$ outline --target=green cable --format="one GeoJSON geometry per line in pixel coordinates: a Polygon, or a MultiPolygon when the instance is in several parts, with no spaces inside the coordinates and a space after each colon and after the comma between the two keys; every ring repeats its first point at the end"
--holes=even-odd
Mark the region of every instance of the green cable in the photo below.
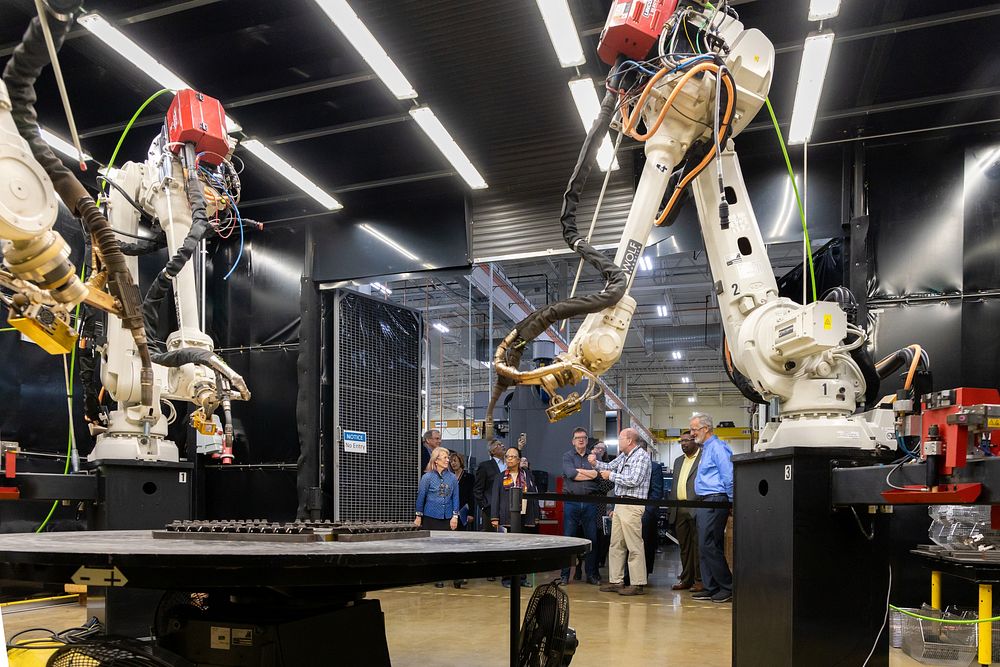
{"type": "MultiPolygon", "coordinates": [[[[124,141],[135,122],[149,104],[163,94],[172,91],[165,88],[150,95],[134,113],[126,125],[115,147],[107,167],[108,173],[113,168],[114,162],[124,141]]],[[[77,348],[75,345],[70,356],[69,385],[69,391],[70,409],[72,409],[72,400],[75,372],[75,360],[77,348]]],[[[68,436],[66,460],[63,474],[68,474],[71,462],[72,448],[72,424],[70,424],[70,432],[68,436]]],[[[35,532],[41,533],[47,525],[60,501],[55,499],[47,515],[35,532]]],[[[74,318],[78,323],[79,319],[80,305],[78,304],[74,313],[74,318]]],[[[84,279],[86,264],[81,267],[80,280],[84,279]]],[[[101,191],[103,193],[107,182],[102,180],[101,191]]]]}
{"type": "Polygon", "coordinates": [[[806,244],[809,249],[808,258],[808,264],[812,288],[812,294],[813,302],[817,300],[816,284],[813,260],[806,218],[803,206],[795,180],[794,173],[786,146],[774,111],[768,97],[765,97],[765,102],[775,129],[784,158],[794,192],[802,224],[803,231],[806,244]]]}
{"type": "MultiPolygon", "coordinates": [[[[137,109],[125,127],[115,147],[107,167],[108,173],[112,169],[116,158],[123,143],[133,125],[140,115],[150,103],[164,93],[173,92],[169,89],[165,88],[154,93],[144,101],[142,105],[137,109]]],[[[107,182],[102,181],[101,192],[103,193],[107,182]]]]}
{"type": "Polygon", "coordinates": [[[930,621],[947,624],[969,625],[994,622],[1000,621],[1000,616],[993,617],[985,619],[965,620],[957,620],[937,618],[918,614],[889,604],[890,609],[897,611],[905,615],[922,620],[930,621]]]}

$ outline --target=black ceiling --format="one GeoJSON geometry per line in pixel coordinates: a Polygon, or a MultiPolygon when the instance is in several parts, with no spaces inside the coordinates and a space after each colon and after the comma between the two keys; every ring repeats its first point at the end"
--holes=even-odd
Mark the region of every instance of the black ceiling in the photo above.
{"type": "MultiPolygon", "coordinates": [[[[406,115],[411,102],[396,101],[311,0],[192,0],[185,2],[90,0],[86,7],[118,22],[121,29],[191,84],[222,100],[248,136],[260,138],[346,204],[394,197],[397,180],[416,180],[421,190],[456,191],[457,177],[446,175],[452,169],[406,115]]],[[[576,72],[559,68],[534,1],[528,0],[352,0],[353,7],[414,85],[421,104],[429,104],[488,181],[511,187],[509,160],[493,160],[511,141],[522,145],[525,165],[543,158],[547,146],[582,141],[583,132],[565,84],[576,72]]],[[[813,142],[1000,118],[997,64],[1000,17],[996,1],[844,0],[841,15],[826,24],[841,37],[835,45],[819,114],[838,116],[818,123],[813,142]],[[949,19],[931,27],[912,28],[942,14],[949,19]],[[885,105],[903,107],[885,113],[885,105]]],[[[85,148],[105,163],[124,123],[157,85],[79,28],[63,49],[61,60],[85,148]]],[[[790,115],[802,40],[817,25],[806,22],[806,0],[746,0],[734,3],[746,26],[761,28],[779,49],[771,97],[780,119],[790,115]]],[[[283,200],[252,212],[262,219],[317,213],[322,209],[263,166],[244,173],[244,203],[283,200]]],[[[600,79],[606,70],[594,53],[610,0],[570,0],[589,57],[585,72],[600,79]]],[[[0,27],[0,44],[9,48],[19,39],[34,9],[31,0],[8,0],[0,27]]],[[[41,123],[67,135],[53,79],[47,71],[39,83],[41,123]]],[[[131,159],[145,154],[155,124],[169,102],[164,98],[151,105],[148,124],[134,129],[122,152],[131,159]]],[[[772,150],[775,144],[760,116],[738,142],[750,150],[772,150]]]]}

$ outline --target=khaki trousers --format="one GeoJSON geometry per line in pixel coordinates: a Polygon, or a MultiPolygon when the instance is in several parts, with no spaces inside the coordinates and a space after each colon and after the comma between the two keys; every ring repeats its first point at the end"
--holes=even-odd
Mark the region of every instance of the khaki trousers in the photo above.
{"type": "Polygon", "coordinates": [[[620,504],[615,506],[612,522],[609,553],[609,583],[623,583],[626,557],[628,562],[631,586],[647,585],[647,574],[641,523],[644,507],[639,505],[626,505],[620,504]]]}

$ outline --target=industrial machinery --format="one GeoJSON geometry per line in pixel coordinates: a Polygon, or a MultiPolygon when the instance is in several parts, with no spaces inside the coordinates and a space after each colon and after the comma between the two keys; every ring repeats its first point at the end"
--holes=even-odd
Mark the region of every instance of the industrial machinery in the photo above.
{"type": "Polygon", "coordinates": [[[768,423],[759,439],[762,450],[790,445],[839,446],[885,450],[897,449],[892,410],[855,414],[858,406],[874,402],[880,377],[865,348],[867,331],[849,320],[843,309],[851,297],[837,290],[826,299],[803,305],[780,296],[732,141],[760,110],[770,86],[774,57],[773,45],[759,30],[745,28],[727,1],[714,5],[694,1],[656,0],[629,2],[622,0],[614,3],[597,52],[612,67],[600,114],[590,130],[567,189],[560,219],[567,244],[602,274],[607,286],[597,294],[573,297],[534,312],[517,324],[496,350],[494,361],[498,376],[492,404],[513,384],[539,384],[552,396],[548,414],[553,422],[579,410],[583,401],[599,395],[596,379],[619,360],[636,303],[628,293],[652,226],[672,223],[689,188],[696,204],[727,343],[727,370],[744,395],[756,402],[777,401],[781,420],[768,423]],[[620,133],[644,143],[646,159],[614,261],[599,253],[576,229],[575,210],[597,147],[609,125],[620,133]],[[587,315],[568,347],[551,365],[529,371],[518,370],[521,353],[528,342],[558,320],[587,315]],[[587,389],[563,397],[556,392],[587,380],[587,389]]]}
{"type": "Polygon", "coordinates": [[[154,140],[144,164],[129,163],[102,176],[111,189],[106,214],[42,139],[34,108],[34,82],[62,43],[72,23],[72,13],[48,9],[35,18],[6,67],[0,89],[0,217],[3,260],[0,285],[10,293],[0,296],[8,311],[8,322],[51,354],[68,354],[77,343],[79,322],[70,315],[83,303],[110,314],[106,342],[101,347],[103,383],[118,408],[92,421],[97,443],[90,460],[178,461],[177,447],[166,439],[167,422],[160,405],[165,398],[189,401],[198,406],[191,419],[199,431],[214,438],[214,453],[225,462],[232,461],[231,401],[250,399],[246,383],[213,352],[212,340],[201,331],[194,268],[189,259],[212,227],[208,218],[233,206],[239,195],[237,175],[227,158],[231,151],[222,107],[216,100],[191,90],[178,91],[161,134],[154,140]],[[61,210],[56,196],[79,219],[91,239],[92,254],[89,278],[69,261],[69,247],[53,227],[61,210]],[[171,257],[143,299],[137,283],[137,255],[166,246],[171,257]],[[179,327],[161,344],[158,339],[158,306],[172,286],[179,327]],[[118,233],[137,238],[140,215],[154,220],[159,234],[153,240],[121,243],[118,233]],[[212,415],[221,406],[223,421],[212,415]]]}
{"type": "MultiPolygon", "coordinates": [[[[228,367],[214,352],[212,339],[202,331],[194,263],[188,261],[213,227],[208,216],[218,217],[235,204],[239,194],[239,177],[228,158],[230,151],[223,108],[217,100],[188,89],[176,94],[162,131],[154,140],[144,163],[129,162],[105,178],[113,187],[108,200],[109,218],[114,229],[135,237],[142,215],[156,220],[171,258],[147,292],[143,305],[143,315],[154,352],[153,402],[148,407],[138,399],[136,348],[119,322],[112,319],[107,326],[107,341],[102,350],[102,382],[120,406],[106,417],[105,423],[92,426],[98,440],[89,460],[120,459],[178,461],[177,447],[167,439],[167,419],[160,408],[161,399],[187,400],[197,406],[190,421],[205,436],[222,435],[215,453],[225,464],[232,461],[233,432],[230,401],[250,399],[250,393],[242,378],[228,367]],[[178,326],[162,345],[155,337],[159,305],[172,283],[178,326]],[[221,429],[213,414],[221,405],[225,421],[221,429]]],[[[130,271],[137,272],[137,258],[127,259],[130,271]]]]}

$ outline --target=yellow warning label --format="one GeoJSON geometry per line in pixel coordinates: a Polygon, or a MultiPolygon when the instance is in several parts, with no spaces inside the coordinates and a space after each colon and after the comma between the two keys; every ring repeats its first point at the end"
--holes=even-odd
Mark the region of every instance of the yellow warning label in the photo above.
{"type": "Polygon", "coordinates": [[[987,420],[987,425],[989,429],[1000,429],[1000,417],[989,417],[987,420]]]}
{"type": "Polygon", "coordinates": [[[832,315],[828,314],[823,316],[823,326],[824,330],[828,330],[832,329],[832,315]]]}

